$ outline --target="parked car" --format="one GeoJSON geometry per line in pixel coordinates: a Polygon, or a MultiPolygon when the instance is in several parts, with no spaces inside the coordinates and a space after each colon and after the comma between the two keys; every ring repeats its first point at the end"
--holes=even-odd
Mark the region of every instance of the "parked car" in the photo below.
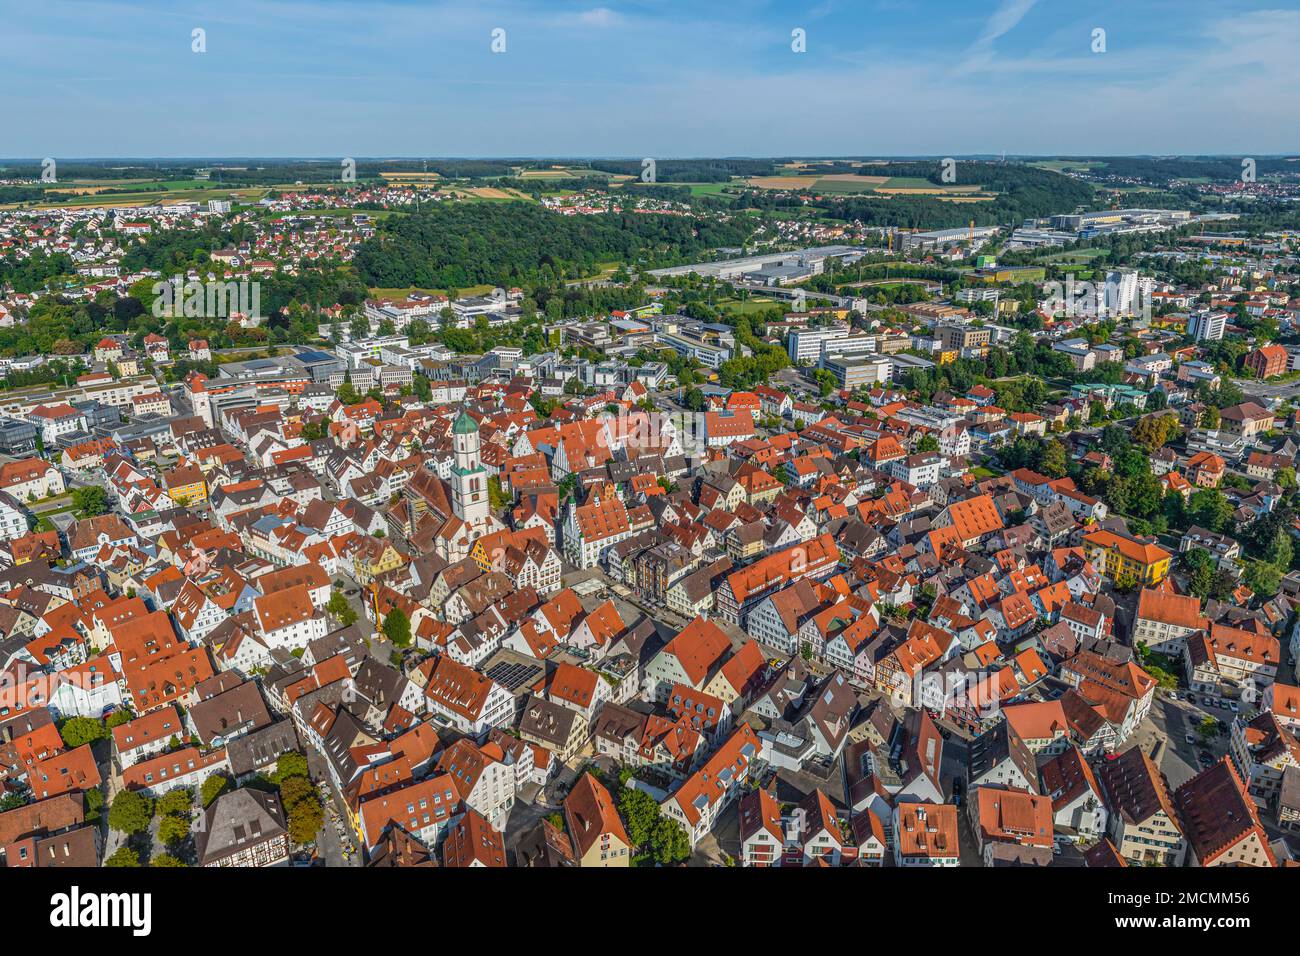
{"type": "Polygon", "coordinates": [[[1189,732],[1185,734],[1185,739],[1188,744],[1194,744],[1196,740],[1195,734],[1189,732]]]}
{"type": "Polygon", "coordinates": [[[1239,713],[1239,707],[1236,701],[1227,701],[1227,706],[1230,711],[1234,713],[1239,713]]]}

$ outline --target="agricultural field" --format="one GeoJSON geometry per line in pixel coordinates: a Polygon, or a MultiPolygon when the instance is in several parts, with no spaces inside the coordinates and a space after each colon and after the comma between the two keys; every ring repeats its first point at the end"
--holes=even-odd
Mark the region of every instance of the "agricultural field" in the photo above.
{"type": "Polygon", "coordinates": [[[784,190],[799,189],[809,189],[818,182],[819,177],[812,175],[791,175],[787,176],[776,176],[752,177],[745,181],[747,185],[762,189],[784,190]]]}
{"type": "Polygon", "coordinates": [[[889,177],[846,174],[841,173],[824,176],[818,179],[814,185],[814,191],[827,194],[850,194],[874,192],[887,184],[889,177]]]}
{"type": "Polygon", "coordinates": [[[447,191],[474,199],[493,201],[511,201],[520,200],[532,202],[532,197],[515,189],[509,188],[505,189],[494,187],[455,187],[447,190],[447,191]]]}
{"type": "Polygon", "coordinates": [[[852,173],[834,173],[822,176],[812,174],[752,177],[745,181],[748,186],[761,189],[784,190],[800,190],[827,196],[860,195],[887,198],[891,196],[933,196],[943,201],[966,203],[988,201],[996,198],[996,194],[983,192],[978,185],[970,184],[939,185],[922,178],[861,175],[852,173]]]}
{"type": "Polygon", "coordinates": [[[615,174],[586,167],[558,166],[552,166],[547,168],[521,168],[516,171],[519,178],[528,179],[557,179],[586,178],[606,180],[612,182],[625,182],[636,178],[625,174],[615,174]]]}
{"type": "MultiPolygon", "coordinates": [[[[255,202],[267,195],[269,187],[224,188],[210,184],[194,186],[199,181],[155,182],[149,185],[165,187],[102,195],[108,189],[121,187],[121,180],[110,187],[101,181],[92,184],[70,179],[66,184],[60,184],[48,192],[68,198],[55,202],[31,203],[31,208],[68,208],[101,207],[114,208],[158,204],[163,205],[185,201],[205,201],[211,199],[229,199],[239,202],[255,202]]],[[[25,204],[4,204],[0,209],[13,209],[25,204]]]]}
{"type": "Polygon", "coordinates": [[[410,185],[437,181],[442,178],[437,172],[380,172],[380,177],[386,181],[398,185],[410,185]]]}
{"type": "Polygon", "coordinates": [[[1056,172],[1065,172],[1069,171],[1084,172],[1105,166],[1105,162],[1097,161],[1063,160],[1044,160],[1029,162],[1029,165],[1056,172]]]}

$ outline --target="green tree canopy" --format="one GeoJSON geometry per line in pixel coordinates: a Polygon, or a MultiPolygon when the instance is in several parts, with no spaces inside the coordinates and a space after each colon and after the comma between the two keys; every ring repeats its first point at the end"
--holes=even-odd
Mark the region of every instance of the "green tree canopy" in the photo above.
{"type": "Polygon", "coordinates": [[[308,760],[302,753],[291,751],[280,756],[277,761],[276,769],[270,778],[278,787],[291,777],[300,777],[304,779],[308,777],[308,760]]]}
{"type": "Polygon", "coordinates": [[[656,801],[647,792],[634,788],[624,787],[619,791],[618,806],[627,828],[628,835],[634,846],[639,847],[647,845],[661,816],[660,809],[656,801]]]}
{"type": "Polygon", "coordinates": [[[688,835],[679,823],[666,817],[661,816],[655,827],[650,840],[651,849],[656,862],[662,865],[671,865],[682,862],[690,856],[691,850],[688,835]]]}
{"type": "Polygon", "coordinates": [[[90,743],[107,738],[108,732],[103,722],[93,718],[77,716],[68,719],[59,728],[60,734],[67,748],[75,748],[90,743]]]}
{"type": "Polygon", "coordinates": [[[153,815],[153,805],[149,798],[136,791],[124,790],[118,793],[111,804],[108,818],[109,826],[115,831],[129,835],[143,832],[149,825],[153,815]]]}
{"type": "Polygon", "coordinates": [[[219,796],[227,790],[231,783],[230,779],[221,773],[214,773],[205,779],[200,790],[201,804],[206,808],[219,796]]]}
{"type": "Polygon", "coordinates": [[[141,867],[140,854],[129,846],[123,845],[103,861],[105,867],[141,867]]]}
{"type": "Polygon", "coordinates": [[[383,627],[384,635],[397,647],[408,647],[411,641],[411,630],[410,621],[404,611],[394,606],[385,617],[383,627]]]}
{"type": "Polygon", "coordinates": [[[155,804],[155,812],[164,815],[189,815],[193,809],[193,792],[190,788],[180,787],[169,791],[160,797],[155,804]]]}
{"type": "Polygon", "coordinates": [[[164,845],[171,847],[177,846],[183,843],[190,834],[190,823],[187,817],[172,815],[167,815],[160,820],[158,828],[158,837],[164,845]]]}

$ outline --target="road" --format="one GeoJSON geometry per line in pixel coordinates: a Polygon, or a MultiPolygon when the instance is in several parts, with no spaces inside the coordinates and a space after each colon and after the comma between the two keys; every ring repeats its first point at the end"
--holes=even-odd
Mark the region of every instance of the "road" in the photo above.
{"type": "Polygon", "coordinates": [[[72,497],[70,492],[64,494],[40,500],[26,506],[32,513],[38,516],[44,514],[66,510],[72,503],[72,497]]]}
{"type": "Polygon", "coordinates": [[[1286,400],[1295,398],[1300,395],[1300,380],[1273,384],[1269,384],[1255,379],[1234,379],[1233,382],[1249,397],[1286,400]]]}
{"type": "Polygon", "coordinates": [[[531,803],[520,798],[515,801],[508,816],[504,835],[504,841],[508,860],[512,860],[522,839],[528,834],[539,821],[551,813],[562,812],[558,806],[552,806],[542,802],[540,792],[536,801],[531,803]]]}
{"type": "Polygon", "coordinates": [[[314,782],[325,806],[325,822],[317,838],[317,854],[327,867],[362,866],[362,860],[348,822],[345,808],[340,797],[334,792],[324,760],[313,746],[304,747],[307,757],[310,776],[314,782]]]}
{"type": "Polygon", "coordinates": [[[1198,729],[1207,716],[1229,723],[1233,715],[1228,712],[1194,706],[1184,700],[1176,701],[1157,695],[1147,719],[1139,729],[1134,739],[1144,752],[1150,754],[1157,741],[1164,741],[1164,747],[1159,760],[1160,768],[1167,778],[1171,790],[1181,785],[1209,764],[1199,760],[1198,751],[1208,750],[1214,761],[1228,752],[1229,738],[1227,734],[1217,734],[1205,742],[1198,729]],[[1194,734],[1194,743],[1189,744],[1185,738],[1188,733],[1194,734]]]}
{"type": "MultiPolygon", "coordinates": [[[[334,584],[342,583],[344,596],[349,606],[357,615],[357,623],[366,631],[370,633],[369,650],[372,657],[386,665],[391,665],[394,647],[382,633],[373,630],[373,624],[366,614],[367,591],[359,586],[350,574],[340,572],[333,577],[334,584]]],[[[331,630],[338,626],[331,618],[331,630]]]]}

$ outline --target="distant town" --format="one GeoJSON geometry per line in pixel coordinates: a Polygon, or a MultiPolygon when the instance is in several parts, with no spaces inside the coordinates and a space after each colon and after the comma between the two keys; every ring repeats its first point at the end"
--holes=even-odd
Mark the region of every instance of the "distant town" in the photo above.
{"type": "Polygon", "coordinates": [[[160,161],[5,162],[0,168],[0,862],[3,867],[1286,867],[1300,863],[1300,498],[1300,176],[1290,159],[1097,157],[974,159],[160,161]]]}

